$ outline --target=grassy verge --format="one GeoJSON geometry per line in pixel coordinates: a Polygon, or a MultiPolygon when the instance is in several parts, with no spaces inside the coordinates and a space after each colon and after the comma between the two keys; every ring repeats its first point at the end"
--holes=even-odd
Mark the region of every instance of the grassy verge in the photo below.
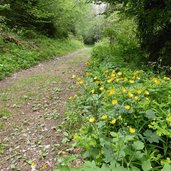
{"type": "Polygon", "coordinates": [[[62,55],[75,50],[79,48],[83,47],[83,44],[77,40],[73,39],[58,40],[52,39],[45,37],[40,37],[36,39],[28,40],[24,40],[20,38],[14,39],[15,41],[16,39],[15,43],[7,42],[5,44],[2,37],[0,37],[0,80],[4,79],[7,75],[8,76],[17,71],[28,68],[44,60],[47,60],[53,58],[53,57],[62,55]]]}
{"type": "Polygon", "coordinates": [[[58,170],[77,170],[81,169],[88,170],[127,171],[154,171],[160,170],[164,171],[171,170],[171,157],[170,153],[171,139],[171,88],[171,79],[163,74],[154,74],[151,70],[147,68],[143,70],[133,67],[128,64],[120,62],[119,65],[112,63],[107,60],[100,61],[93,57],[91,61],[89,61],[87,71],[85,76],[83,79],[75,78],[78,85],[80,85],[84,90],[84,94],[71,98],[66,123],[70,130],[74,124],[76,128],[82,128],[78,131],[74,130],[75,134],[73,138],[77,145],[79,147],[83,149],[83,159],[90,161],[80,168],[76,169],[68,167],[64,167],[58,170]]]}

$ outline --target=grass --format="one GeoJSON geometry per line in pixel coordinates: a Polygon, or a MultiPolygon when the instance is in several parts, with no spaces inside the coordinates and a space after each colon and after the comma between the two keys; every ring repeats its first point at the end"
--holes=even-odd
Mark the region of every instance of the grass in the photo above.
{"type": "Polygon", "coordinates": [[[47,60],[48,60],[57,56],[60,56],[75,50],[83,47],[83,44],[79,41],[72,38],[71,39],[59,40],[52,39],[45,37],[39,37],[36,39],[29,40],[25,40],[20,38],[18,38],[21,43],[18,45],[8,42],[9,43],[4,43],[2,39],[2,37],[0,37],[0,41],[1,45],[0,54],[1,55],[0,60],[0,80],[4,79],[5,77],[9,76],[13,73],[18,71],[22,69],[26,69],[31,67],[32,66],[37,64],[42,61],[47,60]]]}
{"type": "Polygon", "coordinates": [[[8,109],[4,108],[0,108],[0,118],[10,116],[12,114],[8,109]]]}

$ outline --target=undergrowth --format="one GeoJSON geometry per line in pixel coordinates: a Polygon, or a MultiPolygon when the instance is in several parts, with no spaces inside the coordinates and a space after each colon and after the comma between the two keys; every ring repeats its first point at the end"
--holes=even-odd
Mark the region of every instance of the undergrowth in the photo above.
{"type": "MultiPolygon", "coordinates": [[[[103,60],[95,55],[91,59],[88,63],[87,71],[84,78],[79,78],[75,75],[72,76],[77,85],[81,86],[85,92],[81,95],[76,95],[70,98],[69,107],[69,111],[66,112],[67,116],[66,121],[67,125],[70,131],[74,127],[73,141],[76,143],[76,147],[80,147],[82,150],[82,156],[87,162],[82,167],[74,168],[67,166],[60,168],[61,171],[66,170],[80,170],[84,171],[88,170],[117,171],[167,171],[171,170],[171,157],[170,153],[171,141],[171,79],[163,74],[165,73],[156,74],[145,66],[140,68],[130,62],[120,61],[116,62],[117,58],[103,60]]],[[[99,50],[98,56],[102,56],[104,55],[99,53],[99,50]]]]}
{"type": "Polygon", "coordinates": [[[59,40],[48,38],[44,36],[38,36],[34,39],[27,39],[19,37],[14,37],[9,34],[11,36],[9,36],[7,40],[5,40],[4,40],[3,36],[0,36],[0,80],[4,79],[6,76],[10,76],[13,73],[22,69],[26,69],[30,67],[39,63],[39,62],[53,58],[57,56],[63,55],[67,53],[75,50],[79,48],[83,47],[82,43],[77,40],[73,38],[63,39],[65,40],[59,40]],[[7,41],[9,39],[12,39],[9,41],[7,41]],[[14,42],[9,42],[12,41],[13,40],[14,42]]]}

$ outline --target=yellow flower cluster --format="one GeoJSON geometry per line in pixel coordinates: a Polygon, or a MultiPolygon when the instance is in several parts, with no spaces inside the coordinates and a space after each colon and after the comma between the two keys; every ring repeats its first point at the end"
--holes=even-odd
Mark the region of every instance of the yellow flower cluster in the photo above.
{"type": "Polygon", "coordinates": [[[152,78],[152,82],[154,82],[156,84],[160,84],[162,82],[157,78],[152,78]]]}
{"type": "Polygon", "coordinates": [[[82,85],[84,82],[81,78],[77,78],[77,80],[76,84],[78,85],[82,85]]]}
{"type": "MultiPolygon", "coordinates": [[[[82,85],[84,82],[84,80],[79,77],[78,76],[76,84],[78,85],[82,85]]],[[[76,74],[73,74],[71,78],[74,79],[76,79],[76,74]]]]}
{"type": "MultiPolygon", "coordinates": [[[[116,118],[118,119],[115,118],[110,121],[111,126],[112,125],[115,125],[117,121],[118,120],[122,121],[122,119],[123,119],[121,115],[116,118]]],[[[104,114],[101,116],[101,120],[106,121],[104,120],[108,120],[108,115],[104,114]]],[[[90,118],[89,119],[90,124],[91,123],[95,123],[95,119],[96,118],[92,117],[90,118]]]]}
{"type": "Polygon", "coordinates": [[[109,95],[113,95],[115,92],[115,90],[114,89],[111,89],[107,90],[107,92],[109,95]]]}

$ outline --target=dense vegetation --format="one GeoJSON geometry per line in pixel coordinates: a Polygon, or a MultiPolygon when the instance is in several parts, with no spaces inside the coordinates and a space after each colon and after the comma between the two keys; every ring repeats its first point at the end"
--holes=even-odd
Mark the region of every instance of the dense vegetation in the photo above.
{"type": "MultiPolygon", "coordinates": [[[[152,17],[147,17],[145,11],[141,17],[145,17],[141,24],[144,24],[149,19],[149,28],[144,27],[144,30],[140,30],[140,23],[138,14],[131,18],[127,18],[128,14],[133,16],[134,12],[142,12],[141,8],[146,1],[139,4],[137,8],[133,11],[135,1],[127,1],[130,3],[119,5],[114,3],[110,9],[111,11],[114,7],[124,10],[125,14],[117,12],[110,12],[105,20],[105,26],[101,32],[103,38],[93,49],[91,58],[87,65],[87,70],[83,79],[74,75],[72,77],[78,86],[82,87],[84,93],[70,97],[69,109],[66,113],[67,117],[66,120],[67,126],[70,131],[75,124],[73,139],[77,147],[82,148],[82,156],[85,160],[85,164],[79,168],[72,168],[66,165],[58,170],[81,170],[131,171],[167,171],[171,170],[170,154],[171,140],[170,134],[171,88],[171,78],[166,75],[167,70],[169,73],[170,68],[162,65],[166,64],[169,65],[170,58],[167,54],[169,51],[170,46],[168,46],[170,32],[165,32],[166,43],[154,53],[158,53],[153,60],[151,45],[156,47],[160,46],[155,42],[161,40],[158,35],[160,31],[155,29],[164,29],[168,27],[160,23],[166,21],[161,17],[161,22],[157,21],[161,9],[152,17]],[[152,28],[155,21],[161,27],[154,25],[158,28],[152,28]],[[154,63],[147,63],[146,60],[156,62],[154,63]],[[78,132],[75,128],[80,128],[78,132]],[[155,33],[151,32],[150,27],[155,33]]],[[[150,14],[150,9],[147,14],[150,14]]]]}
{"type": "Polygon", "coordinates": [[[6,0],[8,1],[3,1],[1,7],[1,14],[4,19],[4,21],[8,27],[19,30],[22,29],[30,30],[32,31],[36,31],[48,36],[53,37],[67,37],[69,33],[70,32],[74,32],[74,23],[77,19],[76,12],[76,8],[74,8],[75,3],[71,0],[72,1],[50,0],[51,1],[41,0],[29,0],[31,1],[23,0],[25,1],[17,0],[6,0]]]}
{"type": "Polygon", "coordinates": [[[140,41],[141,46],[143,50],[145,50],[148,54],[148,60],[153,62],[160,61],[162,64],[167,65],[171,65],[171,59],[170,61],[171,55],[171,22],[170,20],[171,16],[170,9],[171,5],[171,1],[169,0],[164,1],[160,0],[146,0],[142,1],[128,0],[103,0],[106,2],[110,2],[108,3],[112,4],[113,10],[118,11],[129,17],[134,17],[137,23],[137,35],[140,41]]]}
{"type": "MultiPolygon", "coordinates": [[[[81,148],[85,164],[79,168],[72,168],[65,166],[57,170],[81,170],[88,171],[92,170],[113,171],[171,171],[171,157],[170,153],[171,143],[171,79],[169,75],[171,63],[171,1],[151,0],[138,1],[132,0],[102,0],[109,3],[104,14],[98,15],[92,10],[92,6],[87,4],[83,1],[52,0],[48,1],[42,0],[16,1],[12,0],[2,1],[0,7],[1,16],[0,21],[2,22],[0,40],[1,45],[0,70],[0,79],[20,69],[28,67],[52,56],[64,53],[82,46],[79,42],[73,39],[73,36],[87,44],[93,44],[98,41],[92,51],[92,56],[87,65],[87,69],[83,79],[74,74],[72,78],[75,83],[83,89],[83,93],[70,97],[63,128],[68,131],[67,135],[73,135],[74,146],[81,148]]],[[[71,160],[76,157],[71,156],[71,160]]]]}
{"type": "MultiPolygon", "coordinates": [[[[86,18],[85,14],[89,11],[92,19],[95,18],[91,5],[87,4],[83,1],[78,2],[74,0],[69,1],[53,0],[48,1],[42,0],[16,0],[18,1],[10,0],[6,1],[2,0],[0,4],[0,69],[0,80],[19,70],[24,69],[36,64],[41,61],[51,58],[57,55],[61,55],[70,51],[83,47],[82,42],[82,37],[85,33],[91,26],[90,25],[86,26],[86,30],[80,28],[86,22],[85,18],[86,18]]],[[[88,15],[89,19],[91,17],[88,15]]]]}
{"type": "Polygon", "coordinates": [[[94,61],[89,61],[88,65],[89,65],[84,81],[78,78],[77,84],[82,85],[83,83],[84,92],[84,96],[74,97],[69,106],[75,111],[70,110],[67,114],[68,118],[67,123],[73,124],[78,126],[82,125],[80,131],[74,135],[74,139],[79,147],[83,148],[83,157],[91,161],[95,161],[97,166],[107,168],[115,171],[115,167],[120,170],[142,170],[146,171],[151,170],[160,170],[167,167],[170,169],[170,155],[169,151],[170,147],[170,111],[171,101],[170,97],[171,83],[171,79],[162,74],[157,75],[148,70],[129,67],[125,67],[125,65],[112,64],[112,62],[104,61],[99,64],[99,60],[92,59],[94,61]]]}

